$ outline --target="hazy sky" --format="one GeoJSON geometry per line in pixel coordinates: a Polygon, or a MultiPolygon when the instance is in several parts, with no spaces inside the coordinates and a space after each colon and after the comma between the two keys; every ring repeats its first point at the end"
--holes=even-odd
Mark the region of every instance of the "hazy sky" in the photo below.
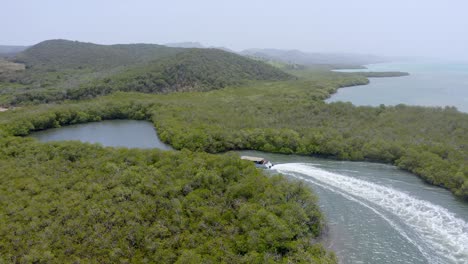
{"type": "Polygon", "coordinates": [[[368,53],[386,55],[415,55],[458,58],[468,59],[468,0],[285,0],[281,1],[269,0],[238,0],[234,1],[196,0],[191,1],[175,0],[162,1],[152,0],[0,0],[0,11],[2,24],[0,28],[0,44],[9,45],[31,45],[46,39],[59,38],[106,44],[123,43],[161,43],[188,41],[197,41],[206,45],[223,46],[238,50],[255,47],[264,48],[300,49],[306,51],[368,53]]]}

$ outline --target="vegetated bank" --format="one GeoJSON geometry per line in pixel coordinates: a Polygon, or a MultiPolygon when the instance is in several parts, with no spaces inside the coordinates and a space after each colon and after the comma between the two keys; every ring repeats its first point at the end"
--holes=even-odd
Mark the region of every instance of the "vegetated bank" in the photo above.
{"type": "Polygon", "coordinates": [[[342,86],[364,84],[369,81],[363,76],[320,71],[308,74],[308,78],[276,82],[253,82],[248,85],[201,93],[179,93],[163,95],[148,95],[132,93],[119,93],[85,102],[71,103],[55,106],[38,106],[32,110],[5,112],[3,122],[8,132],[17,135],[26,135],[30,130],[44,129],[65,124],[63,114],[72,115],[74,122],[84,122],[92,120],[120,118],[119,110],[112,110],[116,115],[100,115],[109,111],[102,107],[108,105],[110,109],[119,108],[132,108],[137,105],[146,105],[133,112],[136,117],[151,119],[155,125],[162,140],[175,148],[214,153],[237,149],[250,149],[280,153],[293,153],[307,155],[315,155],[348,160],[364,160],[390,163],[417,174],[430,183],[450,189],[455,195],[466,199],[468,195],[468,154],[466,148],[468,140],[468,115],[451,108],[433,108],[405,106],[357,107],[349,103],[337,103],[327,104],[322,101],[342,86]]]}

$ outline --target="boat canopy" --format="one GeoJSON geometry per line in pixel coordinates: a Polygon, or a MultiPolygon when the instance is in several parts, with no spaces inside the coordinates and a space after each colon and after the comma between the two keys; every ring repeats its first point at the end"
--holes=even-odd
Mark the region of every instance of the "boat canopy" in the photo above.
{"type": "Polygon", "coordinates": [[[259,157],[245,156],[241,156],[241,159],[246,160],[252,161],[255,162],[260,162],[264,160],[264,158],[259,157]]]}

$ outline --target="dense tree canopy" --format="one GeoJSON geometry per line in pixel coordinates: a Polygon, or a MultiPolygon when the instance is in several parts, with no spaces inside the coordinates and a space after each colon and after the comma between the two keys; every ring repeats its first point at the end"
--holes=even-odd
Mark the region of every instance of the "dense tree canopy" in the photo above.
{"type": "Polygon", "coordinates": [[[9,137],[0,140],[0,166],[2,170],[0,182],[0,262],[17,263],[62,263],[66,262],[109,263],[123,262],[144,263],[335,263],[335,258],[324,250],[320,244],[312,242],[321,234],[322,218],[316,204],[316,199],[305,186],[299,183],[291,183],[280,177],[266,177],[253,166],[235,156],[217,156],[186,151],[170,152],[104,148],[99,146],[72,142],[68,143],[42,144],[26,139],[9,137]]]}
{"type": "Polygon", "coordinates": [[[350,85],[366,83],[367,79],[361,76],[326,72],[316,72],[307,78],[280,82],[259,82],[216,91],[200,93],[181,93],[162,95],[149,95],[121,93],[87,102],[70,103],[54,106],[39,106],[6,113],[0,119],[0,125],[8,134],[25,135],[32,131],[74,123],[128,117],[153,121],[162,140],[176,148],[215,153],[236,149],[251,149],[282,153],[294,153],[308,155],[319,155],[341,159],[378,161],[395,164],[420,176],[430,183],[446,187],[459,196],[468,198],[468,173],[466,145],[468,141],[468,115],[451,108],[431,108],[406,106],[356,107],[349,103],[337,103],[327,104],[322,101],[339,87],[350,85]]]}

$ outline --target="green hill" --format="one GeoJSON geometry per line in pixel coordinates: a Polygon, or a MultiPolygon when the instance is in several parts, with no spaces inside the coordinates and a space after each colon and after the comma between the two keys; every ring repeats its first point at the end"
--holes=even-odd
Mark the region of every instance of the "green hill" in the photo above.
{"type": "Polygon", "coordinates": [[[165,56],[171,56],[183,50],[154,44],[136,44],[100,45],[96,44],[65,40],[48,40],[35,45],[16,56],[14,61],[23,63],[32,68],[47,69],[81,68],[88,67],[96,68],[120,66],[158,59],[165,56]]]}
{"type": "Polygon", "coordinates": [[[291,78],[288,74],[265,63],[245,58],[235,54],[215,49],[190,49],[170,57],[133,68],[114,76],[96,82],[94,86],[86,85],[81,90],[97,89],[97,91],[114,90],[164,93],[178,91],[204,91],[216,89],[231,85],[238,85],[249,80],[283,80],[291,78]]]}
{"type": "Polygon", "coordinates": [[[176,54],[185,49],[171,48],[161,45],[149,44],[103,45],[64,40],[49,40],[36,44],[9,60],[26,65],[26,71],[20,72],[6,72],[0,73],[0,103],[6,104],[17,96],[24,97],[22,93],[37,94],[46,94],[80,87],[80,85],[116,74],[136,65],[176,54]]]}
{"type": "Polygon", "coordinates": [[[21,72],[0,73],[0,104],[43,103],[68,99],[76,99],[87,98],[110,93],[114,91],[134,91],[154,93],[165,93],[177,91],[204,91],[217,89],[230,85],[237,85],[252,80],[283,80],[292,78],[292,76],[263,62],[251,59],[232,53],[215,49],[189,49],[175,48],[152,44],[102,45],[64,40],[48,40],[40,43],[15,56],[14,62],[26,64],[26,70],[21,72]]]}

